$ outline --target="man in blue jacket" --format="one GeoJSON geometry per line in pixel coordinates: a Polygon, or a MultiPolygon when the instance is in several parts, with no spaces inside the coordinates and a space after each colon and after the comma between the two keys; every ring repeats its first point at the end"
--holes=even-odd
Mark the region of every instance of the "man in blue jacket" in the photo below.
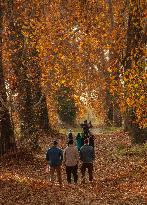
{"type": "Polygon", "coordinates": [[[80,152],[80,158],[82,162],[81,170],[82,178],[82,183],[86,182],[85,181],[85,175],[86,169],[88,169],[89,179],[89,181],[93,181],[93,162],[95,158],[94,150],[93,147],[88,145],[88,139],[85,139],[84,141],[84,145],[81,147],[80,152]]]}
{"type": "Polygon", "coordinates": [[[49,163],[50,168],[50,172],[51,182],[54,183],[54,175],[55,171],[57,172],[57,176],[59,184],[62,185],[61,169],[61,165],[63,160],[63,153],[62,148],[61,150],[58,146],[58,142],[56,140],[55,142],[54,140],[53,145],[52,147],[48,149],[46,156],[46,159],[49,163]]]}

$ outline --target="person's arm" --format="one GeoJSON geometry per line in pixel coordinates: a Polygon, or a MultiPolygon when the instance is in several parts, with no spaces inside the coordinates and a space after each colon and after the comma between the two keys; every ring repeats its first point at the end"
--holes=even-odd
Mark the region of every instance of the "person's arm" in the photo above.
{"type": "Polygon", "coordinates": [[[90,120],[89,125],[89,127],[92,128],[93,126],[90,120]]]}
{"type": "Polygon", "coordinates": [[[66,161],[66,148],[63,153],[63,162],[65,165],[66,161]]]}
{"type": "Polygon", "coordinates": [[[83,123],[80,124],[81,128],[83,128],[83,123]]]}
{"type": "Polygon", "coordinates": [[[60,149],[60,159],[62,163],[63,160],[63,150],[60,149]]]}
{"type": "Polygon", "coordinates": [[[82,161],[83,160],[82,151],[80,148],[80,160],[82,161]]]}
{"type": "Polygon", "coordinates": [[[48,150],[46,154],[46,160],[49,161],[50,161],[49,150],[48,150]]]}
{"type": "Polygon", "coordinates": [[[92,148],[92,157],[94,161],[95,159],[95,153],[93,147],[92,148]]]}
{"type": "Polygon", "coordinates": [[[76,148],[75,152],[76,151],[75,155],[76,153],[76,157],[77,163],[78,165],[79,159],[79,152],[77,148],[76,148]]]}
{"type": "Polygon", "coordinates": [[[49,171],[49,160],[50,162],[49,150],[48,150],[46,154],[46,162],[47,160],[45,171],[47,174],[49,171]]]}

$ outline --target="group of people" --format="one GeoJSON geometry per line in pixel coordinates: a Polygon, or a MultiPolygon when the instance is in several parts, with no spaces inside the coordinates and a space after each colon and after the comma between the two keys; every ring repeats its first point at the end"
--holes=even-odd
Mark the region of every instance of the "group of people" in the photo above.
{"type": "MultiPolygon", "coordinates": [[[[89,145],[93,147],[94,149],[94,135],[90,132],[90,128],[92,128],[93,127],[90,120],[89,124],[86,119],[84,122],[84,123],[81,124],[82,129],[83,127],[83,131],[80,135],[80,133],[77,134],[76,139],[76,144],[79,152],[80,150],[80,149],[84,144],[84,139],[87,139],[87,137],[89,141],[89,145]]],[[[74,140],[74,137],[71,130],[70,130],[67,137],[67,142],[70,140],[74,140]]]]}
{"type": "MultiPolygon", "coordinates": [[[[70,184],[72,181],[72,177],[73,175],[73,180],[75,184],[78,182],[78,170],[79,162],[81,162],[81,183],[85,183],[85,178],[86,168],[88,171],[89,177],[89,181],[92,182],[93,180],[93,162],[95,158],[94,145],[94,136],[89,132],[89,128],[88,127],[88,131],[84,128],[83,127],[83,131],[82,135],[78,133],[74,141],[74,137],[73,134],[70,129],[70,131],[67,137],[67,146],[64,150],[58,147],[58,142],[55,140],[52,147],[48,149],[46,156],[46,160],[48,161],[50,169],[50,179],[52,183],[53,184],[55,180],[54,178],[54,174],[56,171],[59,184],[62,185],[62,164],[65,166],[67,181],[70,184]],[[76,139],[76,144],[75,142],[76,139]]],[[[82,125],[88,121],[83,121],[85,122],[81,125],[84,127],[84,125],[82,125]]]]}

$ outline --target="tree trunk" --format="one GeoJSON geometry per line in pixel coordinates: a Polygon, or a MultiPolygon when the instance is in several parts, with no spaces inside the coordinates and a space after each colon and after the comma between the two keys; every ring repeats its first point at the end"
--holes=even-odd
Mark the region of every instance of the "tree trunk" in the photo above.
{"type": "MultiPolygon", "coordinates": [[[[9,0],[7,4],[7,11],[8,9],[7,15],[9,23],[9,30],[11,31],[9,37],[10,42],[11,58],[12,69],[15,76],[16,76],[18,97],[17,98],[19,106],[19,114],[20,124],[22,136],[26,137],[28,135],[37,134],[38,129],[43,129],[46,133],[50,130],[46,100],[46,97],[42,93],[40,82],[41,80],[41,71],[39,65],[39,59],[38,54],[35,47],[28,47],[30,46],[26,44],[26,40],[21,31],[23,25],[23,21],[18,20],[19,13],[14,12],[13,8],[14,4],[13,5],[13,0],[9,0]]],[[[29,33],[33,35],[31,27],[29,33]]],[[[36,46],[36,42],[32,42],[35,44],[36,46]]],[[[30,44],[32,46],[31,41],[30,44]]]]}
{"type": "MultiPolygon", "coordinates": [[[[110,91],[110,80],[109,78],[108,83],[108,87],[107,92],[108,97],[107,101],[111,101],[109,103],[108,117],[109,121],[114,125],[112,126],[121,127],[122,125],[122,118],[120,108],[117,101],[118,97],[116,93],[115,95],[110,94],[109,89],[110,91]]],[[[114,24],[113,7],[112,0],[110,0],[108,1],[109,9],[110,25],[110,36],[114,28],[114,24]]],[[[111,64],[115,58],[115,52],[113,48],[113,42],[111,42],[111,48],[109,50],[109,61],[111,64]]],[[[115,81],[119,81],[119,66],[120,65],[116,64],[117,72],[113,75],[115,75],[115,81]]],[[[109,77],[110,78],[110,74],[108,72],[109,77]]]]}
{"type": "MultiPolygon", "coordinates": [[[[141,9],[137,1],[134,1],[133,4],[130,3],[128,24],[127,39],[126,55],[125,56],[124,62],[123,62],[125,70],[126,71],[130,69],[133,69],[132,66],[134,63],[137,66],[140,71],[140,72],[144,72],[143,67],[144,66],[140,67],[140,65],[138,63],[140,59],[141,59],[143,55],[142,50],[143,44],[144,44],[142,36],[142,29],[140,23],[140,13],[141,9]]],[[[132,141],[136,143],[142,143],[146,141],[147,139],[147,130],[145,127],[144,129],[140,128],[138,123],[137,123],[135,110],[134,109],[130,107],[131,108],[128,107],[125,115],[125,119],[124,123],[125,131],[127,131],[131,134],[132,138],[132,141]]],[[[127,96],[127,92],[125,90],[125,96],[127,96]]]]}
{"type": "Polygon", "coordinates": [[[31,59],[29,64],[30,64],[29,68],[31,72],[30,77],[31,83],[32,81],[31,88],[32,98],[33,104],[34,116],[35,124],[36,122],[38,128],[41,129],[42,129],[47,133],[50,129],[48,114],[46,99],[45,95],[42,93],[41,84],[40,85],[41,79],[41,69],[39,66],[39,58],[38,53],[36,50],[36,48],[34,48],[33,50],[32,48],[30,55],[32,59],[31,59]]]}
{"type": "Polygon", "coordinates": [[[7,101],[7,98],[5,84],[3,72],[2,52],[2,38],[3,24],[2,26],[3,18],[3,11],[4,9],[2,5],[2,1],[0,1],[0,98],[1,96],[0,103],[0,156],[2,156],[4,154],[9,152],[11,149],[13,152],[16,147],[14,135],[14,132],[11,123],[10,116],[9,112],[4,103],[8,102],[7,101]]]}
{"type": "Polygon", "coordinates": [[[9,51],[11,54],[11,67],[12,65],[11,71],[13,71],[13,76],[14,74],[16,78],[17,90],[16,88],[17,96],[16,100],[18,103],[18,110],[21,132],[22,136],[25,137],[35,132],[35,127],[33,118],[33,114],[31,92],[31,86],[29,81],[27,77],[26,56],[26,51],[27,53],[25,42],[25,38],[21,32],[22,24],[18,19],[16,13],[14,16],[13,5],[14,7],[13,0],[8,0],[5,6],[7,10],[6,15],[7,15],[9,31],[9,51]]]}

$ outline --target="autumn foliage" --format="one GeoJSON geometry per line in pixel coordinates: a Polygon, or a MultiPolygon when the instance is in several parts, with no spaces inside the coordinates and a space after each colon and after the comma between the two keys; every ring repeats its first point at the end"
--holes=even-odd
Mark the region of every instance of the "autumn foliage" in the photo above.
{"type": "MultiPolygon", "coordinates": [[[[147,28],[146,21],[147,9],[146,0],[45,0],[0,0],[0,161],[0,204],[68,204],[142,204],[147,204],[147,185],[146,164],[147,148],[146,143],[147,139],[146,102],[146,56],[147,28]],[[57,136],[61,147],[65,148],[66,143],[65,136],[60,133],[63,122],[66,129],[70,125],[80,124],[82,119],[92,118],[92,124],[97,126],[95,133],[95,145],[96,159],[94,163],[94,180],[93,184],[80,185],[80,168],[78,185],[67,185],[65,177],[65,170],[63,165],[63,178],[64,186],[60,189],[57,183],[53,188],[48,179],[48,175],[45,171],[45,163],[44,155],[53,138],[57,136]],[[106,127],[110,129],[118,128],[125,131],[107,132],[106,127]],[[143,145],[135,145],[131,142],[138,143],[143,145]]],[[[77,131],[81,130],[77,125],[77,131]]]]}
{"type": "Polygon", "coordinates": [[[108,204],[112,205],[117,204],[142,205],[146,204],[147,198],[147,187],[146,182],[147,176],[146,172],[147,164],[146,160],[147,150],[145,152],[145,146],[135,146],[131,147],[131,143],[128,136],[121,132],[116,132],[96,135],[95,148],[96,146],[96,159],[94,165],[94,182],[92,185],[86,181],[85,186],[80,183],[81,178],[80,171],[80,163],[79,166],[79,173],[78,171],[79,178],[77,186],[73,184],[69,185],[67,184],[64,164],[62,168],[63,174],[63,181],[64,185],[61,189],[58,184],[51,186],[48,175],[45,171],[46,164],[44,158],[44,151],[49,146],[48,142],[49,138],[44,136],[44,139],[40,138],[40,142],[43,149],[42,152],[35,154],[27,153],[24,151],[19,151],[16,156],[6,157],[1,160],[0,175],[0,185],[1,189],[0,202],[2,204],[25,204],[32,205],[37,203],[40,204],[55,204],[59,205],[64,204],[66,205],[71,204],[75,204],[79,205],[84,204],[108,204]]]}
{"type": "MultiPolygon", "coordinates": [[[[51,1],[33,0],[29,2],[24,0],[9,1],[5,0],[0,2],[1,22],[0,26],[1,50],[1,70],[3,93],[0,99],[1,105],[1,110],[6,109],[10,116],[8,117],[12,125],[17,138],[31,140],[35,143],[34,137],[40,129],[47,133],[49,131],[53,133],[52,127],[58,129],[59,116],[57,99],[55,96],[57,92],[63,84],[72,91],[72,97],[78,110],[77,121],[85,117],[85,110],[92,110],[97,118],[106,125],[117,126],[124,124],[125,129],[131,133],[136,142],[144,142],[146,139],[145,135],[146,131],[146,117],[145,94],[146,70],[146,61],[145,57],[146,45],[146,23],[145,25],[146,8],[144,0],[138,1],[126,1],[122,0],[118,1],[90,0],[57,0],[51,1]]],[[[6,139],[4,134],[2,138],[6,139]]]]}

